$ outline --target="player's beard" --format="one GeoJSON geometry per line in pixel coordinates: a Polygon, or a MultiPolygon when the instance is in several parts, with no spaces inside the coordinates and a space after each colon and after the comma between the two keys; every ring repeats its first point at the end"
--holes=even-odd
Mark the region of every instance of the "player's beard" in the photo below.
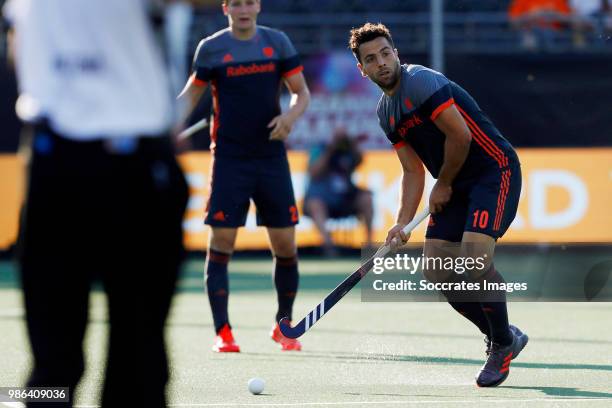
{"type": "Polygon", "coordinates": [[[384,79],[379,79],[378,76],[370,76],[374,83],[380,87],[384,91],[389,91],[393,89],[397,84],[399,80],[400,72],[400,66],[399,62],[396,62],[393,67],[388,68],[391,72],[388,78],[384,79]]]}

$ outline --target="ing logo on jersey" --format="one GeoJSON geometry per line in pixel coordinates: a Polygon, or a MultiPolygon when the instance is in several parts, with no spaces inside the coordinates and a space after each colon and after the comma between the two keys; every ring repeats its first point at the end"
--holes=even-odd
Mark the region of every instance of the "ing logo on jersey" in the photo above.
{"type": "Polygon", "coordinates": [[[226,53],[222,60],[223,63],[226,63],[234,61],[234,60],[233,56],[229,53],[226,53]]]}
{"type": "Polygon", "coordinates": [[[404,101],[404,103],[406,107],[408,110],[412,110],[414,107],[414,106],[409,98],[405,98],[404,101]]]}
{"type": "Polygon", "coordinates": [[[263,53],[266,57],[271,58],[274,54],[274,49],[271,47],[267,47],[263,48],[263,53]]]}
{"type": "Polygon", "coordinates": [[[253,63],[249,65],[240,65],[236,67],[232,66],[227,67],[226,72],[227,77],[236,77],[248,75],[260,74],[273,73],[276,69],[276,65],[273,61],[265,64],[259,64],[253,63]]]}
{"type": "Polygon", "coordinates": [[[398,129],[398,132],[400,136],[405,137],[410,129],[422,124],[424,124],[422,120],[418,115],[414,114],[411,117],[402,122],[398,129]]]}

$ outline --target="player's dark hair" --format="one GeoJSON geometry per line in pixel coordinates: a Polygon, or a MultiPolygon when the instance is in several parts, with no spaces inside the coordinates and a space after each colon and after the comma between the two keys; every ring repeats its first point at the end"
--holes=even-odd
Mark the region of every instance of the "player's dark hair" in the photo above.
{"type": "Polygon", "coordinates": [[[360,45],[373,40],[379,37],[383,37],[387,39],[393,49],[395,48],[390,31],[383,23],[374,24],[369,22],[358,28],[354,28],[350,31],[349,46],[358,61],[361,62],[359,50],[360,45]]]}

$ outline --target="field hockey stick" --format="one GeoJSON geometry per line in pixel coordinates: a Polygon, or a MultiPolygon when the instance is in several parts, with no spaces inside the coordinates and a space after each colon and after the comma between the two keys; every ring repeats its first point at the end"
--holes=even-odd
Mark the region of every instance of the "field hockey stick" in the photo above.
{"type": "MultiPolygon", "coordinates": [[[[380,247],[373,256],[369,259],[358,269],[343,281],[330,293],[326,296],[324,300],[311,311],[295,327],[291,327],[289,319],[286,316],[279,321],[279,327],[284,336],[290,338],[297,338],[301,336],[326,314],[338,302],[371,270],[374,264],[374,260],[385,256],[395,248],[397,244],[396,237],[390,244],[386,244],[380,247]]],[[[429,207],[427,206],[412,219],[402,230],[405,235],[411,232],[429,215],[429,207]]]]}
{"type": "Polygon", "coordinates": [[[204,118],[181,132],[178,136],[178,140],[182,140],[186,139],[190,137],[199,131],[207,127],[208,125],[208,119],[204,118]]]}

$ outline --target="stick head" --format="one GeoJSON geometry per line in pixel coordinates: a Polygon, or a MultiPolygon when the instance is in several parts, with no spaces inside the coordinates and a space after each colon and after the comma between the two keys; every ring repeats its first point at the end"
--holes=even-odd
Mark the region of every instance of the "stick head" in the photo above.
{"type": "Polygon", "coordinates": [[[294,328],[291,327],[291,323],[288,317],[284,317],[278,322],[280,330],[283,335],[288,338],[292,338],[293,339],[299,337],[302,333],[303,335],[303,331],[302,329],[301,333],[298,327],[294,328]]]}

